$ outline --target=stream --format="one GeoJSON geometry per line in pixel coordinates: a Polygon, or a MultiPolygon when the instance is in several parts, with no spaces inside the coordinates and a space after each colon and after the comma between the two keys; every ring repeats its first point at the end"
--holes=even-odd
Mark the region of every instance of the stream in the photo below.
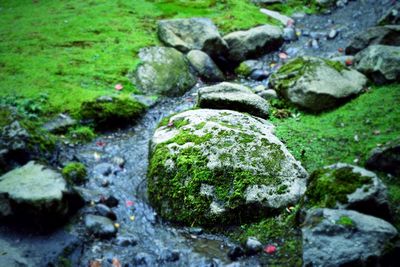
{"type": "MultiPolygon", "coordinates": [[[[204,233],[199,229],[174,226],[160,219],[149,204],[147,198],[146,174],[148,165],[149,142],[160,120],[168,115],[189,109],[195,105],[196,91],[203,85],[199,82],[193,89],[181,97],[163,99],[154,104],[140,120],[130,128],[102,135],[92,142],[76,147],[66,147],[60,156],[60,161],[76,160],[85,164],[88,170],[89,180],[81,190],[88,204],[83,207],[67,226],[48,234],[37,234],[11,226],[0,226],[0,240],[5,240],[20,250],[23,256],[29,258],[32,266],[57,266],[52,263],[64,255],[71,259],[72,266],[87,266],[94,262],[101,262],[102,266],[112,266],[113,259],[117,259],[124,266],[262,266],[258,256],[248,257],[233,263],[226,254],[235,245],[224,236],[204,233]],[[117,237],[109,240],[97,239],[87,234],[82,218],[87,214],[94,214],[96,203],[111,201],[117,199],[119,204],[111,209],[118,219],[114,222],[119,224],[117,237]]],[[[358,0],[349,2],[344,8],[335,9],[329,14],[296,17],[296,28],[302,32],[298,41],[285,43],[280,51],[266,55],[260,58],[263,63],[263,69],[271,73],[277,69],[270,63],[282,64],[278,52],[284,52],[290,57],[305,55],[328,57],[344,55],[337,50],[344,47],[356,33],[374,25],[379,18],[393,1],[358,0]],[[328,40],[327,35],[331,29],[337,30],[338,34],[333,40],[328,40]],[[314,38],[318,41],[318,48],[309,45],[314,38]]],[[[253,87],[259,84],[268,85],[268,80],[260,81],[241,80],[240,82],[253,87]]]]}

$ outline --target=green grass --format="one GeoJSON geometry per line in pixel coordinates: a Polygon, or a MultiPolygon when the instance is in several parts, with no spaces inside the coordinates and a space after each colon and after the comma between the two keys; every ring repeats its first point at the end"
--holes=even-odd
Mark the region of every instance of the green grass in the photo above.
{"type": "Polygon", "coordinates": [[[40,94],[48,94],[48,99],[43,108],[45,114],[68,111],[73,113],[78,110],[82,102],[107,94],[118,94],[113,87],[120,82],[124,87],[122,94],[138,92],[125,75],[134,69],[138,62],[137,54],[140,48],[158,44],[156,33],[156,24],[159,19],[193,17],[210,17],[220,28],[221,32],[228,32],[269,22],[265,15],[261,14],[257,7],[244,0],[186,0],[148,0],[84,1],[76,0],[58,1],[44,0],[38,1],[26,0],[12,1],[0,0],[0,71],[0,97],[11,96],[18,96],[26,98],[33,98],[40,94]]]}

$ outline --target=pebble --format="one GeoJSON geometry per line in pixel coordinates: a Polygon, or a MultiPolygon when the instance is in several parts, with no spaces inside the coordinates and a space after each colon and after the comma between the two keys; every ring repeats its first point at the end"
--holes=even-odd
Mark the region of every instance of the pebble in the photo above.
{"type": "Polygon", "coordinates": [[[116,235],[117,230],[114,225],[112,221],[108,218],[102,216],[92,215],[90,214],[85,216],[84,223],[86,228],[89,232],[98,237],[104,238],[108,238],[116,235]]]}
{"type": "Polygon", "coordinates": [[[315,39],[313,39],[311,43],[312,48],[315,49],[319,49],[320,47],[318,41],[315,39]]]}
{"type": "Polygon", "coordinates": [[[246,241],[246,250],[247,254],[252,255],[256,254],[262,251],[263,247],[262,243],[259,240],[254,237],[248,237],[248,238],[246,241]]]}
{"type": "Polygon", "coordinates": [[[107,206],[103,204],[97,204],[95,207],[96,214],[102,216],[106,217],[112,220],[116,220],[117,218],[116,214],[107,206]]]}
{"type": "Polygon", "coordinates": [[[338,36],[338,31],[334,29],[331,29],[328,35],[328,39],[332,39],[336,38],[337,34],[338,36]]]}
{"type": "Polygon", "coordinates": [[[249,77],[253,80],[260,81],[268,78],[270,74],[266,71],[264,70],[259,69],[255,70],[251,73],[249,77]]]}
{"type": "Polygon", "coordinates": [[[189,233],[195,235],[200,235],[204,233],[202,232],[204,232],[202,228],[197,227],[193,227],[189,229],[189,233]]]}
{"type": "Polygon", "coordinates": [[[126,237],[118,237],[116,238],[118,239],[114,240],[114,244],[115,244],[122,247],[134,246],[137,245],[138,241],[134,238],[126,237]]]}
{"type": "Polygon", "coordinates": [[[118,206],[119,202],[120,201],[113,196],[110,196],[107,198],[99,200],[102,201],[100,202],[111,208],[118,206]]]}
{"type": "Polygon", "coordinates": [[[284,27],[283,34],[283,39],[286,41],[295,41],[299,38],[298,37],[296,33],[296,30],[292,27],[286,27],[285,29],[284,27]]]}

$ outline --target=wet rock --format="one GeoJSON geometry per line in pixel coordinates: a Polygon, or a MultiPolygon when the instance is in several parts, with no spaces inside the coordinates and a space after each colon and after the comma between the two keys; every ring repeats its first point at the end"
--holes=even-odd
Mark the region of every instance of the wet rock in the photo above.
{"type": "Polygon", "coordinates": [[[146,94],[156,94],[170,96],[176,96],[183,95],[188,90],[196,84],[197,80],[195,76],[191,72],[189,63],[184,55],[173,48],[163,47],[148,47],[140,50],[139,55],[141,63],[136,70],[133,79],[133,83],[146,94]]]}
{"type": "Polygon", "coordinates": [[[328,39],[332,39],[331,40],[336,38],[338,34],[338,31],[334,29],[331,29],[329,33],[328,34],[328,39]]]}
{"type": "Polygon", "coordinates": [[[250,1],[256,4],[271,4],[278,3],[282,3],[285,1],[281,0],[252,0],[250,1]]]}
{"type": "Polygon", "coordinates": [[[161,262],[175,262],[179,260],[180,258],[180,252],[177,250],[172,250],[172,251],[167,249],[167,250],[162,251],[158,261],[161,262]]]}
{"type": "Polygon", "coordinates": [[[116,207],[118,206],[119,202],[119,200],[115,198],[115,197],[111,195],[106,198],[104,198],[100,199],[100,202],[111,208],[116,207]]]}
{"type": "Polygon", "coordinates": [[[367,214],[380,217],[386,219],[390,219],[390,213],[386,186],[382,182],[375,173],[366,170],[360,167],[342,163],[338,163],[315,171],[311,174],[306,192],[304,196],[304,204],[309,207],[334,208],[352,209],[367,214]]]}
{"type": "Polygon", "coordinates": [[[335,4],[336,0],[316,0],[316,3],[321,6],[324,7],[329,7],[335,4]]]}
{"type": "Polygon", "coordinates": [[[272,89],[269,89],[258,93],[258,95],[267,100],[274,99],[278,99],[278,96],[276,91],[272,89]]]}
{"type": "Polygon", "coordinates": [[[141,103],[145,106],[149,108],[154,106],[157,103],[158,99],[158,98],[154,96],[138,95],[134,94],[133,93],[132,98],[141,103]]]}
{"type": "Polygon", "coordinates": [[[258,253],[262,251],[263,247],[262,243],[257,239],[254,237],[248,237],[246,241],[246,247],[245,245],[246,251],[246,253],[249,255],[253,255],[258,253]]]}
{"type": "Polygon", "coordinates": [[[298,36],[297,36],[295,28],[291,27],[285,27],[283,30],[283,39],[286,41],[296,41],[298,38],[298,36]]]}
{"type": "Polygon", "coordinates": [[[329,60],[312,57],[300,57],[290,61],[284,65],[274,74],[270,78],[270,84],[279,94],[289,101],[302,107],[316,112],[332,108],[342,103],[350,97],[360,93],[366,84],[367,80],[364,75],[354,70],[348,68],[337,62],[333,62],[329,60]]]}
{"type": "Polygon", "coordinates": [[[385,146],[374,149],[371,153],[371,155],[366,162],[366,167],[369,169],[389,173],[396,176],[400,176],[400,141],[395,141],[385,146]]]}
{"type": "Polygon", "coordinates": [[[59,114],[56,118],[46,123],[43,127],[46,130],[53,133],[60,133],[65,132],[68,128],[73,126],[77,124],[77,121],[71,118],[69,115],[65,114],[59,114]]]}
{"type": "Polygon", "coordinates": [[[400,47],[389,46],[379,45],[374,45],[367,48],[359,53],[355,57],[355,66],[357,70],[365,74],[377,84],[391,83],[400,81],[400,47]]]}
{"type": "Polygon", "coordinates": [[[314,49],[319,49],[320,47],[318,41],[315,39],[314,38],[311,42],[311,47],[314,49]]]}
{"type": "Polygon", "coordinates": [[[336,2],[336,6],[341,8],[346,6],[347,2],[348,4],[347,0],[339,0],[336,2]]]}
{"type": "Polygon", "coordinates": [[[185,53],[191,50],[201,50],[212,57],[223,55],[227,49],[227,45],[220,35],[217,28],[209,18],[191,18],[189,19],[182,19],[162,20],[158,22],[158,36],[160,40],[168,46],[171,46],[185,53]]]}
{"type": "Polygon", "coordinates": [[[154,257],[149,254],[144,252],[140,252],[135,256],[134,261],[135,266],[154,266],[155,261],[154,257]]]}
{"type": "Polygon", "coordinates": [[[255,216],[264,216],[275,210],[297,202],[304,192],[307,173],[282,144],[272,133],[273,127],[267,121],[244,114],[228,110],[197,109],[183,112],[171,117],[168,125],[160,126],[156,131],[152,139],[150,147],[150,162],[148,176],[148,194],[151,202],[159,214],[166,219],[191,225],[195,219],[197,225],[223,225],[232,223],[241,218],[251,218],[255,216]],[[227,194],[215,194],[216,190],[227,194]]]}
{"type": "Polygon", "coordinates": [[[235,70],[235,74],[245,77],[247,77],[254,71],[258,69],[262,69],[263,65],[264,64],[260,61],[256,60],[245,60],[247,61],[243,61],[235,70]]]}
{"type": "Polygon", "coordinates": [[[360,33],[354,37],[348,45],[345,50],[346,54],[353,55],[363,50],[371,45],[379,45],[379,44],[383,45],[400,46],[400,26],[394,25],[387,25],[389,26],[375,27],[370,28],[365,31],[360,33]]]}
{"type": "Polygon", "coordinates": [[[255,116],[264,117],[264,118],[268,117],[268,113],[269,107],[268,103],[262,98],[253,92],[248,88],[242,85],[224,82],[213,86],[201,88],[198,92],[197,106],[202,108],[225,109],[229,109],[238,111],[243,112],[247,112],[255,116]]]}
{"type": "Polygon", "coordinates": [[[283,34],[282,30],[278,27],[270,25],[265,25],[253,28],[246,31],[239,31],[230,33],[223,38],[229,46],[228,59],[234,62],[240,62],[249,59],[255,58],[262,55],[275,50],[282,45],[283,41],[283,34]]]}
{"type": "Polygon", "coordinates": [[[95,207],[96,214],[100,216],[106,217],[112,220],[116,220],[117,218],[116,214],[107,206],[103,204],[97,204],[95,207]]]}
{"type": "Polygon", "coordinates": [[[111,162],[121,168],[123,168],[125,164],[126,160],[122,157],[118,156],[114,156],[111,160],[111,162]]]}
{"type": "Polygon", "coordinates": [[[202,228],[196,227],[192,227],[189,229],[189,233],[191,234],[198,235],[202,235],[204,231],[202,228]]]}
{"type": "Polygon", "coordinates": [[[24,257],[24,255],[22,255],[22,251],[20,249],[13,246],[8,242],[0,239],[0,265],[6,267],[6,266],[15,267],[25,267],[32,266],[28,258],[24,257]]]}
{"type": "Polygon", "coordinates": [[[96,174],[104,176],[108,176],[112,174],[113,170],[113,165],[109,163],[99,163],[101,164],[97,164],[93,169],[93,172],[96,174]]]}
{"type": "Polygon", "coordinates": [[[305,266],[367,266],[372,264],[372,266],[380,266],[380,261],[386,252],[385,248],[392,238],[397,235],[397,230],[389,223],[381,219],[366,215],[353,211],[325,209],[313,209],[308,211],[302,228],[303,240],[303,261],[305,266]]]}
{"type": "Polygon", "coordinates": [[[209,82],[219,82],[224,80],[225,79],[224,75],[218,67],[210,57],[205,53],[199,50],[191,50],[187,55],[187,57],[189,61],[192,65],[198,74],[204,81],[209,82]]]}
{"type": "Polygon", "coordinates": [[[86,228],[88,232],[96,236],[96,237],[105,238],[109,238],[115,236],[117,232],[117,230],[114,225],[112,221],[108,218],[102,216],[92,215],[91,216],[90,214],[85,216],[84,223],[86,228]]]}
{"type": "Polygon", "coordinates": [[[397,4],[393,6],[390,8],[389,9],[386,14],[385,14],[379,19],[378,24],[381,25],[392,25],[396,24],[399,25],[400,23],[400,3],[397,3],[397,4]]]}
{"type": "Polygon", "coordinates": [[[260,69],[257,69],[253,71],[252,72],[249,77],[251,79],[257,81],[261,81],[267,79],[269,77],[270,73],[264,70],[260,69]]]}
{"type": "Polygon", "coordinates": [[[132,246],[136,246],[138,242],[135,238],[128,237],[124,237],[118,236],[114,242],[117,246],[126,247],[132,246]]]}
{"type": "Polygon", "coordinates": [[[145,111],[146,107],[142,104],[130,98],[114,97],[101,97],[93,101],[86,101],[81,104],[80,113],[83,119],[93,121],[97,129],[107,129],[121,127],[126,127],[127,124],[135,122],[145,111]]]}
{"type": "Polygon", "coordinates": [[[75,192],[70,189],[61,174],[41,164],[32,161],[21,167],[13,170],[0,177],[0,217],[15,216],[23,218],[29,218],[30,222],[47,224],[60,223],[65,218],[68,213],[73,211],[79,203],[80,198],[75,192]]]}
{"type": "Polygon", "coordinates": [[[229,250],[227,256],[228,254],[229,259],[233,260],[231,261],[236,261],[245,254],[243,248],[239,246],[236,246],[234,247],[229,250]]]}

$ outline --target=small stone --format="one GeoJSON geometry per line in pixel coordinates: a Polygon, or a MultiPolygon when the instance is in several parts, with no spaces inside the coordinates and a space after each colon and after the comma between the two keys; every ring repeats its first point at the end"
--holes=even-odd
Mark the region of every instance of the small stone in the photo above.
{"type": "Polygon", "coordinates": [[[128,237],[116,237],[118,238],[114,241],[114,245],[115,244],[118,246],[124,247],[133,246],[137,245],[138,241],[136,239],[128,237]]]}
{"type": "Polygon", "coordinates": [[[98,204],[95,206],[96,214],[98,215],[106,217],[112,220],[116,220],[117,218],[116,214],[108,207],[106,205],[102,204],[98,204]]]}
{"type": "Polygon", "coordinates": [[[252,255],[259,253],[261,250],[262,252],[263,247],[262,243],[257,239],[254,237],[248,237],[247,241],[246,242],[246,250],[247,254],[252,255]]]}
{"type": "Polygon", "coordinates": [[[125,159],[121,157],[116,156],[114,157],[113,157],[111,161],[115,164],[117,165],[121,168],[123,168],[125,163],[125,159]]]}
{"type": "Polygon", "coordinates": [[[193,227],[189,229],[189,233],[191,234],[198,235],[204,234],[202,233],[204,232],[202,228],[197,227],[193,227]]]}
{"type": "Polygon", "coordinates": [[[254,80],[259,81],[264,80],[268,78],[270,74],[267,71],[259,69],[258,70],[254,70],[250,75],[250,78],[254,80]]]}
{"type": "Polygon", "coordinates": [[[84,222],[87,229],[91,234],[93,234],[98,237],[104,238],[108,238],[116,235],[117,230],[114,226],[113,222],[108,218],[100,216],[94,215],[86,215],[84,222]]]}
{"type": "Polygon", "coordinates": [[[312,48],[315,49],[319,49],[320,47],[318,41],[315,39],[313,39],[311,43],[312,48]]]}
{"type": "Polygon", "coordinates": [[[338,31],[334,29],[331,29],[331,30],[328,35],[328,39],[335,39],[338,34],[338,31]]]}
{"type": "Polygon", "coordinates": [[[285,29],[284,27],[283,34],[283,39],[286,41],[295,41],[299,38],[298,37],[294,28],[292,27],[286,27],[285,29]]]}
{"type": "Polygon", "coordinates": [[[109,196],[108,198],[101,199],[100,202],[111,208],[118,206],[119,202],[120,201],[113,196],[109,196]]]}
{"type": "Polygon", "coordinates": [[[236,246],[232,248],[228,251],[228,256],[232,261],[236,261],[237,260],[244,255],[244,251],[242,247],[238,246],[236,246]]]}

